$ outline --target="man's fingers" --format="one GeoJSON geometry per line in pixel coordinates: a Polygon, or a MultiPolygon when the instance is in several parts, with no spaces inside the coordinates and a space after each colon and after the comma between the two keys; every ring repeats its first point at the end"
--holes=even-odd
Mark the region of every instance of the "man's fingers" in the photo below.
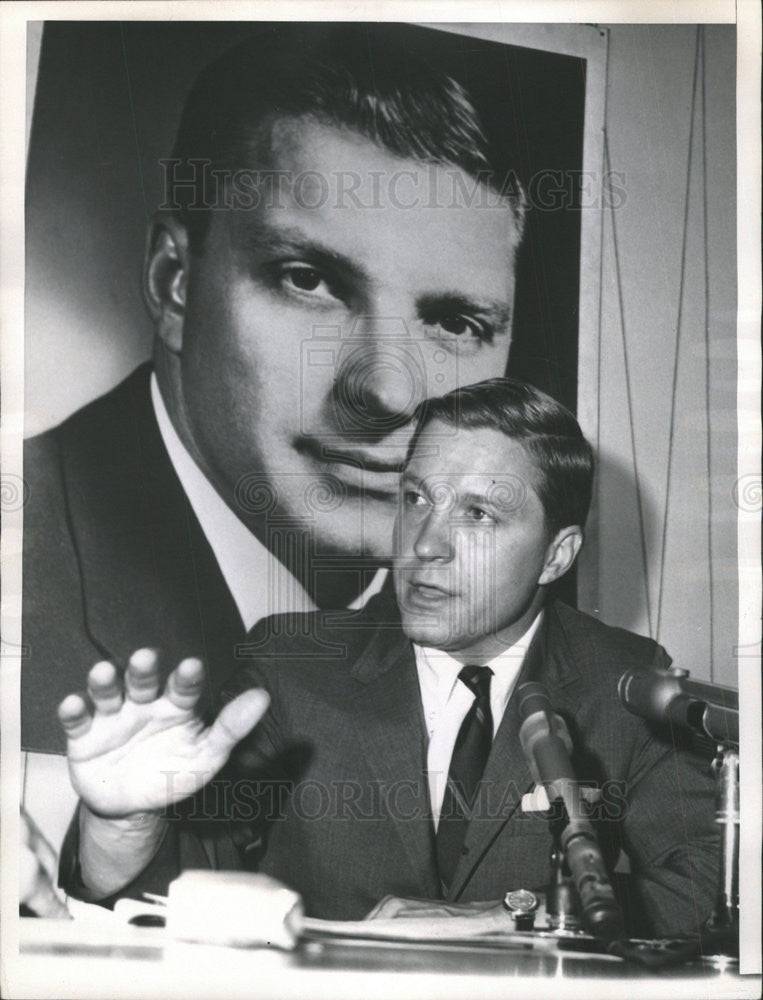
{"type": "Polygon", "coordinates": [[[123,699],[122,685],[117,671],[113,664],[107,661],[102,661],[92,666],[87,679],[87,690],[97,712],[103,714],[113,714],[119,711],[122,705],[123,699]]]}
{"type": "Polygon", "coordinates": [[[130,658],[125,675],[125,695],[132,701],[140,704],[151,702],[157,698],[159,689],[159,657],[157,651],[149,648],[143,648],[134,652],[130,658]]]}
{"type": "Polygon", "coordinates": [[[189,710],[195,707],[203,691],[204,675],[204,668],[201,660],[194,658],[189,658],[182,661],[169,676],[165,689],[165,696],[178,708],[189,710]]]}
{"type": "Polygon", "coordinates": [[[397,902],[397,898],[391,895],[387,895],[380,900],[366,915],[363,919],[367,920],[376,919],[382,916],[388,916],[387,909],[391,900],[397,902]]]}
{"type": "Polygon", "coordinates": [[[68,739],[75,739],[82,736],[88,732],[92,723],[92,717],[89,712],[85,700],[79,695],[73,694],[66,697],[60,704],[58,708],[58,718],[67,735],[68,739]]]}
{"type": "Polygon", "coordinates": [[[207,737],[211,748],[227,757],[234,746],[254,728],[265,713],[270,703],[269,695],[263,689],[250,689],[241,694],[222,709],[210,730],[207,737]]]}
{"type": "Polygon", "coordinates": [[[398,917],[400,913],[406,909],[406,900],[392,895],[387,895],[380,900],[372,910],[368,913],[364,919],[368,920],[377,919],[388,919],[398,917]]]}

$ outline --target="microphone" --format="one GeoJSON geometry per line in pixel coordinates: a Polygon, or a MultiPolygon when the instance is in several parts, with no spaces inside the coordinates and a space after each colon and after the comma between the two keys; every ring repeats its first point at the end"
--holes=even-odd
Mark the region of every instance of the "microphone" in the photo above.
{"type": "Polygon", "coordinates": [[[666,671],[651,668],[627,670],[620,678],[618,685],[620,701],[628,711],[651,722],[676,725],[708,737],[719,743],[739,744],[738,694],[736,690],[689,679],[688,671],[673,666],[666,671]]]}
{"type": "Polygon", "coordinates": [[[595,937],[607,941],[625,937],[621,915],[594,829],[588,817],[587,806],[570,760],[572,742],[565,721],[553,711],[547,691],[542,684],[531,682],[520,685],[517,692],[521,724],[519,738],[535,782],[544,785],[550,803],[560,802],[563,807],[563,828],[560,835],[560,842],[581,901],[581,917],[584,927],[595,937]]]}

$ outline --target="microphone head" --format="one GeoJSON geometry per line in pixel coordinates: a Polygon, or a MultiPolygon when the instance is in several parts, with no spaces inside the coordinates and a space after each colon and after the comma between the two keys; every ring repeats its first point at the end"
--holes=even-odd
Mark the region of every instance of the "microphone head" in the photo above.
{"type": "Polygon", "coordinates": [[[653,723],[664,726],[675,726],[726,744],[738,743],[738,692],[711,684],[691,680],[687,672],[671,668],[668,672],[652,668],[642,669],[633,668],[625,672],[619,679],[618,692],[621,703],[628,711],[653,723]]]}
{"type": "Polygon", "coordinates": [[[520,718],[524,721],[536,712],[553,713],[553,708],[547,690],[543,684],[536,682],[525,682],[517,688],[518,707],[520,718]]]}
{"type": "Polygon", "coordinates": [[[681,683],[679,678],[664,671],[653,669],[632,669],[625,672],[621,677],[618,684],[618,692],[622,705],[632,713],[653,721],[667,721],[668,707],[672,700],[681,693],[681,683]]]}
{"type": "Polygon", "coordinates": [[[546,785],[560,778],[575,779],[569,757],[573,748],[571,738],[564,719],[554,711],[547,691],[542,683],[528,682],[517,688],[519,714],[521,721],[519,739],[534,781],[546,785]]]}

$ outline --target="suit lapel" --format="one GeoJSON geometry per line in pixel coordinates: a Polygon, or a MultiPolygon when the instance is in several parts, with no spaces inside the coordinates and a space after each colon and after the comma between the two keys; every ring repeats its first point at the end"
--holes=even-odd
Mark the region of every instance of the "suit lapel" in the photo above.
{"type": "Polygon", "coordinates": [[[433,829],[430,813],[426,772],[426,738],[416,666],[412,648],[397,624],[379,625],[351,673],[363,686],[353,697],[350,709],[359,749],[373,778],[387,793],[387,807],[409,863],[422,887],[422,894],[432,897],[439,895],[439,882],[436,870],[433,829]]]}
{"type": "Polygon", "coordinates": [[[468,851],[459,861],[448,895],[449,899],[457,900],[492,843],[508,824],[518,819],[522,796],[533,788],[532,776],[519,739],[520,720],[516,692],[520,685],[531,680],[545,683],[554,707],[562,699],[568,701],[571,692],[562,690],[578,684],[579,676],[553,604],[545,610],[543,621],[528,649],[512,695],[496,735],[484,775],[485,806],[469,825],[464,843],[468,851]]]}
{"type": "Polygon", "coordinates": [[[104,655],[123,663],[137,645],[155,645],[163,650],[168,669],[186,655],[203,655],[213,674],[224,675],[233,660],[233,644],[245,635],[238,612],[212,552],[181,487],[162,442],[150,399],[149,369],[143,367],[103,400],[103,409],[88,429],[73,425],[64,452],[64,475],[67,482],[72,530],[80,561],[86,629],[104,655]]]}

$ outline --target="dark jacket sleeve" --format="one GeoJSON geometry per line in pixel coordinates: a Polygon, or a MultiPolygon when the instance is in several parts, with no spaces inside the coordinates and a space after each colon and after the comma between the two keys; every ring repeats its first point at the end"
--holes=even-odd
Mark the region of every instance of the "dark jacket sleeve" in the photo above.
{"type": "MultiPolygon", "coordinates": [[[[642,737],[634,746],[628,781],[627,808],[623,831],[625,848],[633,870],[634,905],[648,915],[648,931],[658,936],[697,935],[711,913],[717,883],[719,838],[715,815],[715,790],[711,766],[712,754],[696,746],[685,733],[642,724],[642,737]]],[[[659,649],[655,667],[669,661],[665,653],[659,649]]]]}
{"type": "MultiPolygon", "coordinates": [[[[111,909],[120,898],[141,899],[145,892],[166,896],[169,884],[182,871],[180,832],[177,823],[168,822],[162,839],[152,860],[133,880],[116,892],[106,897],[97,897],[85,886],[82,880],[79,851],[79,811],[77,809],[67,831],[61,850],[59,865],[59,885],[68,896],[111,909]]],[[[207,867],[202,854],[194,858],[188,857],[186,867],[207,867]]]]}
{"type": "Polygon", "coordinates": [[[631,786],[623,840],[635,874],[634,887],[643,911],[649,914],[652,933],[661,936],[676,936],[698,933],[711,913],[718,872],[718,835],[714,817],[714,792],[709,760],[704,760],[680,745],[666,747],[662,741],[651,739],[640,749],[631,786]]]}

